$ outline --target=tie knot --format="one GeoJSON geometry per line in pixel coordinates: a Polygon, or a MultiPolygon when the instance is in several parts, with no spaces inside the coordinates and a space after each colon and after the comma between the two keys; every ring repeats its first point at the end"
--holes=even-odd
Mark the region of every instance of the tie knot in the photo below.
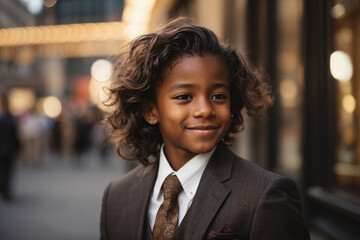
{"type": "Polygon", "coordinates": [[[182,186],[179,180],[176,175],[169,175],[164,181],[163,185],[164,195],[164,199],[177,199],[179,194],[182,190],[182,186]]]}

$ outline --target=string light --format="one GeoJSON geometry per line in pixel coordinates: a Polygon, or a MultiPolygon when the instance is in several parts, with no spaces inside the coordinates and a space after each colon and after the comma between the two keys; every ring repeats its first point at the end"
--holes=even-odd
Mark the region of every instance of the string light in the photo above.
{"type": "Polygon", "coordinates": [[[54,44],[98,41],[115,40],[124,40],[128,38],[124,34],[125,23],[121,22],[107,22],[103,23],[91,23],[79,24],[57,25],[32,27],[8,28],[0,29],[0,47],[19,46],[26,45],[54,44]]]}

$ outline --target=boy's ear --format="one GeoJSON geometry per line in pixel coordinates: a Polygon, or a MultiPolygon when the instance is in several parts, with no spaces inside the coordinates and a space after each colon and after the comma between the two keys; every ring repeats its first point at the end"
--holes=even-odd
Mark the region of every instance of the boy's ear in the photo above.
{"type": "Polygon", "coordinates": [[[147,106],[143,114],[144,119],[149,123],[149,124],[154,125],[158,123],[158,116],[156,107],[154,103],[152,102],[150,102],[147,106]]]}

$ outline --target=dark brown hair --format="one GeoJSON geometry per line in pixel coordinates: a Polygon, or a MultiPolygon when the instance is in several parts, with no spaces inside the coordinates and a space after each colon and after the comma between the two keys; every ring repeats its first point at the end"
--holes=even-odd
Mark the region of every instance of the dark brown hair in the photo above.
{"type": "Polygon", "coordinates": [[[270,95],[270,87],[257,72],[250,67],[234,48],[221,44],[214,32],[204,27],[194,25],[183,19],[177,19],[162,27],[158,31],[140,36],[129,44],[129,50],[118,56],[115,65],[112,84],[109,90],[109,100],[107,104],[112,110],[107,115],[106,120],[112,125],[111,139],[116,145],[117,152],[124,160],[136,160],[147,166],[150,156],[158,156],[162,139],[157,125],[151,125],[145,121],[143,114],[149,103],[155,101],[155,89],[164,78],[165,73],[172,68],[180,57],[208,54],[219,57],[227,68],[230,82],[231,117],[229,130],[222,140],[229,145],[233,139],[232,135],[243,129],[244,118],[241,111],[246,108],[248,116],[256,116],[272,105],[272,99],[270,95]]]}

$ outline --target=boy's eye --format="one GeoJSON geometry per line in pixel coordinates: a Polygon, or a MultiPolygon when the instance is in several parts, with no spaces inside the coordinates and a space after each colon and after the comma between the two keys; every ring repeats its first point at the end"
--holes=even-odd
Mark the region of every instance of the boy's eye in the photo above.
{"type": "Polygon", "coordinates": [[[192,97],[189,95],[184,94],[182,95],[177,96],[173,99],[182,100],[186,100],[184,101],[188,100],[192,100],[192,97]]]}
{"type": "Polygon", "coordinates": [[[213,100],[220,100],[227,99],[227,96],[223,94],[214,94],[212,97],[213,100]]]}

